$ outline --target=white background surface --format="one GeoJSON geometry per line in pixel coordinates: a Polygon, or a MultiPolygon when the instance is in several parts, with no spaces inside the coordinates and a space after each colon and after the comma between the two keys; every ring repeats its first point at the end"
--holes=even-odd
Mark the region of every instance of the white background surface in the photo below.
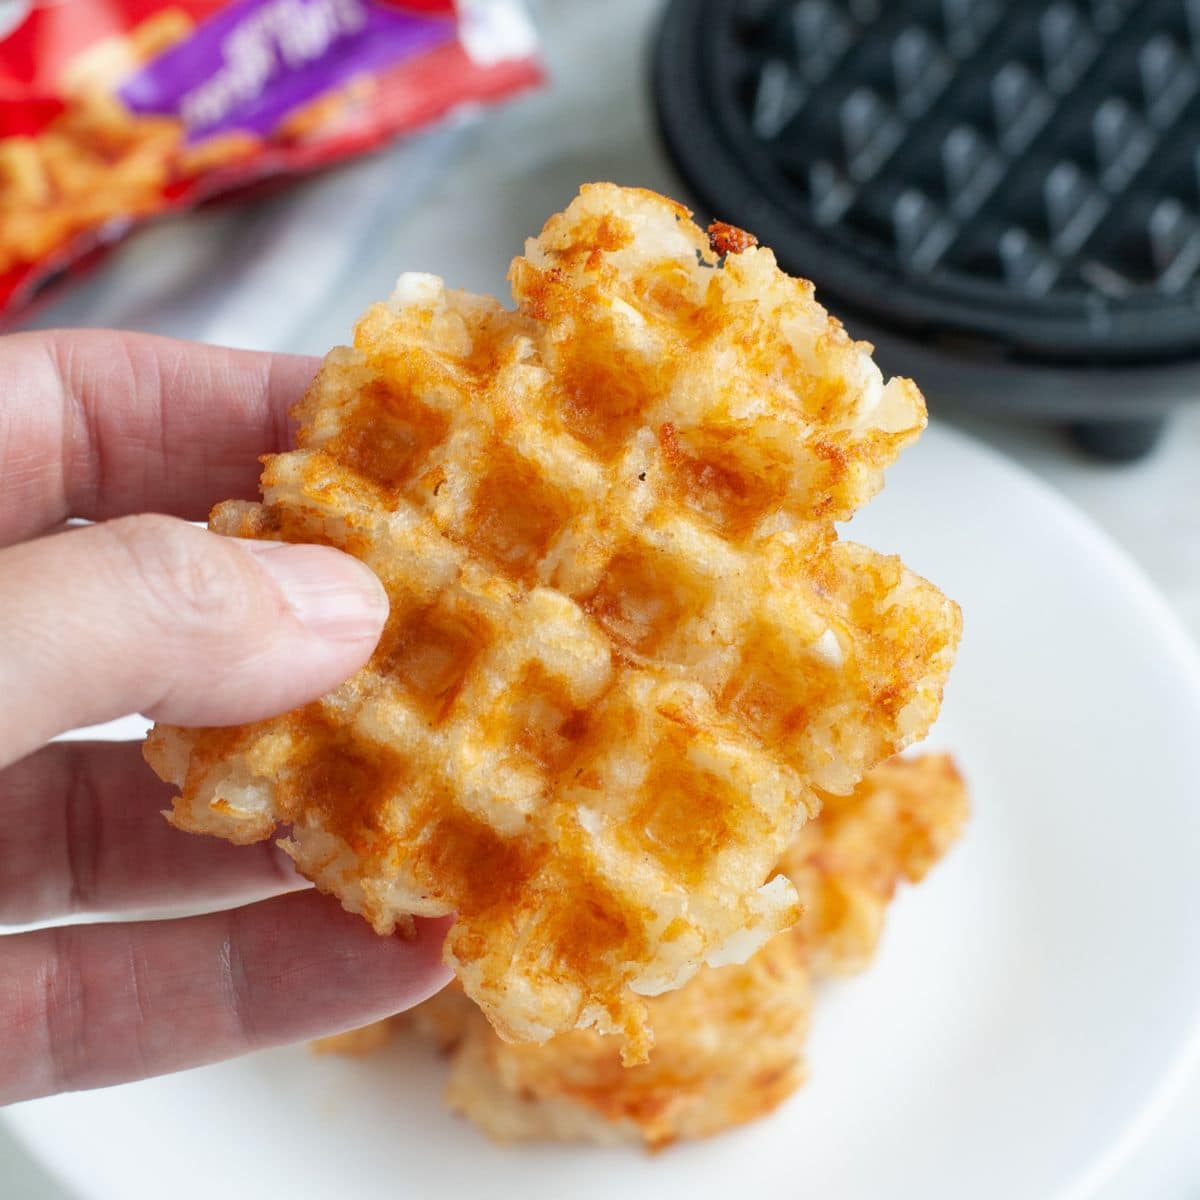
{"type": "MultiPolygon", "coordinates": [[[[525,236],[568,200],[581,181],[604,178],[678,193],[680,189],[653,139],[644,68],[646,37],[659,5],[648,0],[609,0],[603,5],[560,0],[540,6],[552,86],[472,126],[457,128],[309,183],[285,197],[246,211],[214,210],[144,232],[79,289],[37,319],[39,324],[121,325],[229,343],[318,353],[346,338],[351,322],[367,302],[386,294],[400,269],[434,271],[455,285],[505,295],[504,270],[525,236]]],[[[1181,413],[1152,457],[1130,467],[1101,467],[1078,457],[1054,431],[1019,428],[973,419],[954,422],[987,438],[1079,504],[1138,560],[1195,637],[1200,638],[1200,404],[1181,413]]],[[[1142,1147],[1094,1200],[1194,1200],[1200,1193],[1200,1078],[1194,1080],[1142,1147]]],[[[18,1200],[62,1200],[67,1194],[44,1178],[0,1128],[0,1195],[18,1200]]]]}

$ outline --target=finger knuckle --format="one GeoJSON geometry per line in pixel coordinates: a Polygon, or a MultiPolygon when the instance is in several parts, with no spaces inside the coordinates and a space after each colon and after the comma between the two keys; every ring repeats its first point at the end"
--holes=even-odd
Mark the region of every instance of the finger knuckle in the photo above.
{"type": "Polygon", "coordinates": [[[217,544],[206,544],[206,536],[177,520],[157,515],[145,515],[112,522],[106,526],[155,619],[207,629],[245,608],[250,600],[245,571],[239,570],[231,549],[217,544]]]}
{"type": "Polygon", "coordinates": [[[66,909],[71,913],[89,911],[100,896],[100,866],[105,838],[96,783],[85,754],[75,750],[69,753],[68,762],[69,781],[63,796],[62,813],[62,842],[65,849],[67,885],[66,909]]]}
{"type": "Polygon", "coordinates": [[[219,961],[222,992],[235,1039],[248,1048],[255,1048],[260,1041],[255,1021],[255,996],[243,951],[243,940],[246,935],[244,911],[233,910],[229,913],[226,934],[222,940],[219,961]]]}
{"type": "Polygon", "coordinates": [[[86,975],[82,968],[82,952],[79,930],[68,926],[53,930],[48,964],[42,975],[41,1018],[47,1062],[51,1078],[51,1091],[58,1092],[72,1089],[85,1074],[90,1055],[85,1017],[86,1005],[86,975]]]}

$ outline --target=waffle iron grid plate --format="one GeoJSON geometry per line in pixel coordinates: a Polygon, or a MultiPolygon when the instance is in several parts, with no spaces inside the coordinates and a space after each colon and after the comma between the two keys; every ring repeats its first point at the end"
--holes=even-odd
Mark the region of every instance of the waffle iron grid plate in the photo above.
{"type": "Polygon", "coordinates": [[[756,232],[788,269],[811,278],[852,330],[877,342],[885,366],[915,374],[935,402],[946,398],[1071,422],[1089,448],[1112,457],[1132,457],[1152,445],[1167,407],[1200,389],[1200,0],[674,0],[665,14],[655,54],[654,85],[662,135],[701,209],[756,232]]]}

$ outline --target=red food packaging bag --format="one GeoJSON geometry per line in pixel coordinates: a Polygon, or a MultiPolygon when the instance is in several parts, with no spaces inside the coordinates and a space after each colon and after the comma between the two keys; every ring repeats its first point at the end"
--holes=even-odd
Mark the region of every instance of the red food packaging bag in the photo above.
{"type": "Polygon", "coordinates": [[[0,18],[0,141],[0,315],[12,315],[45,280],[118,239],[139,222],[271,176],[307,171],[359,153],[430,123],[461,104],[492,102],[540,81],[534,32],[519,0],[76,0],[44,5],[26,0],[0,18]]]}

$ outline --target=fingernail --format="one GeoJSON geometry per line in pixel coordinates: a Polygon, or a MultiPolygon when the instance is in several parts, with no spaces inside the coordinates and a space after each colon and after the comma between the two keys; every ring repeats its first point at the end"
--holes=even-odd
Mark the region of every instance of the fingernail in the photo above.
{"type": "Polygon", "coordinates": [[[377,576],[357,559],[326,547],[245,540],[237,543],[253,557],[279,588],[292,612],[306,628],[325,639],[337,641],[357,641],[378,636],[388,613],[388,597],[377,576]]]}

